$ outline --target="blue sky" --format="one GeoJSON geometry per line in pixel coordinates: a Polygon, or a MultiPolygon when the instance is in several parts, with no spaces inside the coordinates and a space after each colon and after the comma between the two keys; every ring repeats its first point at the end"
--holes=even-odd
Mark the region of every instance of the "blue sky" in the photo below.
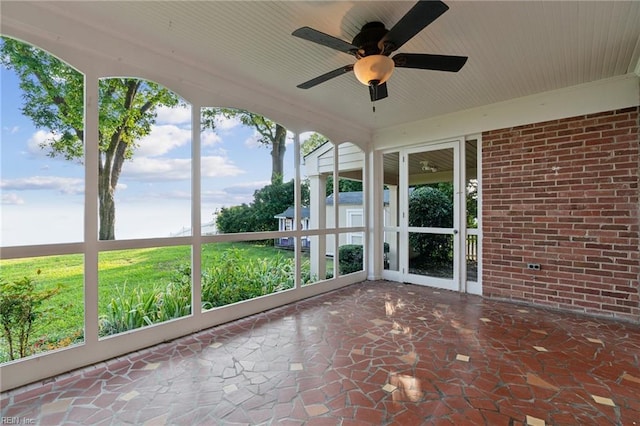
{"type": "MultiPolygon", "coordinates": [[[[22,95],[18,79],[12,71],[0,68],[2,98],[1,109],[1,225],[0,237],[2,246],[82,241],[83,236],[84,170],[82,164],[56,157],[52,159],[41,146],[51,135],[48,129],[36,129],[29,118],[21,115],[22,95]]],[[[116,194],[116,239],[164,237],[190,227],[191,209],[191,137],[190,108],[161,108],[150,135],[141,140],[132,161],[125,163],[116,194]]],[[[220,120],[215,131],[202,134],[202,223],[210,222],[217,208],[251,202],[254,191],[269,183],[271,170],[270,149],[258,144],[255,130],[242,125],[236,120],[220,120]]],[[[285,181],[293,177],[293,146],[290,139],[285,158],[285,181]]]]}

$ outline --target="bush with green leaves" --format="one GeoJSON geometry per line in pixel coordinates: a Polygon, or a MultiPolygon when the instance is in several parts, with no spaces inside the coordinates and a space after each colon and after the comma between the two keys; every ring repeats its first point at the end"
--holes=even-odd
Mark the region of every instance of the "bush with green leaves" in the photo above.
{"type": "Polygon", "coordinates": [[[363,259],[364,251],[362,245],[348,244],[339,247],[339,268],[340,274],[347,274],[363,270],[363,259]]]}
{"type": "Polygon", "coordinates": [[[46,310],[42,308],[43,302],[56,294],[60,291],[60,287],[49,289],[38,289],[35,281],[26,277],[10,282],[0,279],[0,324],[2,328],[2,336],[7,342],[8,352],[7,357],[12,360],[30,355],[32,351],[30,338],[37,322],[42,321],[46,310]]]}
{"type": "Polygon", "coordinates": [[[293,288],[295,280],[295,263],[293,259],[285,257],[279,253],[268,258],[256,259],[248,259],[244,257],[242,249],[231,249],[225,251],[213,265],[202,272],[202,303],[205,310],[261,296],[288,289],[293,288]]]}
{"type": "Polygon", "coordinates": [[[100,327],[99,334],[103,336],[110,335],[182,317],[191,314],[191,301],[190,282],[171,282],[163,289],[155,287],[150,292],[139,288],[127,291],[126,285],[116,289],[116,294],[108,303],[106,311],[100,318],[100,327]]]}
{"type": "MultiPolygon", "coordinates": [[[[453,203],[450,197],[444,192],[436,188],[428,186],[423,186],[414,189],[411,193],[409,199],[409,226],[416,227],[432,227],[453,228],[453,203]]],[[[450,261],[453,253],[453,239],[448,235],[409,233],[409,244],[415,256],[420,257],[423,262],[435,265],[442,265],[450,261]]]]}
{"type": "MultiPolygon", "coordinates": [[[[244,249],[232,248],[215,254],[210,261],[210,266],[202,269],[202,287],[201,296],[203,309],[210,309],[293,288],[295,281],[295,260],[278,252],[264,258],[248,257],[244,249]]],[[[170,281],[164,288],[156,287],[146,291],[141,288],[127,289],[126,285],[117,288],[100,319],[100,335],[104,336],[119,333],[191,314],[191,282],[192,270],[190,264],[182,264],[170,276],[170,281]]]]}
{"type": "MultiPolygon", "coordinates": [[[[229,249],[220,254],[211,267],[202,271],[202,308],[207,309],[222,306],[292,288],[294,284],[295,274],[295,264],[293,259],[279,254],[266,258],[246,258],[241,249],[229,249]]],[[[100,318],[100,334],[104,336],[119,333],[191,314],[191,266],[182,264],[172,275],[171,282],[164,288],[154,288],[151,292],[140,289],[127,290],[126,286],[119,287],[116,294],[108,304],[106,312],[100,318]]]]}

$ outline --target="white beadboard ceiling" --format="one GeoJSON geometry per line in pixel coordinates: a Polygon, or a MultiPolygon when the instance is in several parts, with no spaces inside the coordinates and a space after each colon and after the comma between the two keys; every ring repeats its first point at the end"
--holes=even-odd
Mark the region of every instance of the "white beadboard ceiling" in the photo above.
{"type": "MultiPolygon", "coordinates": [[[[570,86],[637,72],[640,53],[640,1],[496,1],[447,1],[449,10],[395,53],[432,53],[468,56],[469,60],[459,73],[396,69],[388,83],[389,98],[376,102],[376,113],[372,112],[367,89],[350,73],[307,90],[297,89],[296,85],[326,72],[354,62],[354,57],[291,36],[292,31],[302,26],[308,26],[350,42],[365,22],[382,21],[389,29],[413,6],[414,2],[396,1],[117,1],[21,2],[2,1],[2,19],[11,29],[23,25],[35,27],[30,31],[76,45],[99,37],[101,46],[110,46],[108,52],[127,51],[132,46],[151,49],[156,53],[240,83],[245,90],[237,96],[251,96],[251,92],[271,93],[279,105],[267,105],[262,99],[254,102],[256,113],[282,108],[292,120],[300,116],[300,105],[371,132],[390,126],[570,86]]],[[[184,79],[198,80],[199,87],[208,87],[207,74],[186,72],[184,79]]],[[[143,68],[156,66],[144,55],[139,55],[133,65],[143,68]]],[[[171,70],[154,70],[159,74],[171,70]]]]}

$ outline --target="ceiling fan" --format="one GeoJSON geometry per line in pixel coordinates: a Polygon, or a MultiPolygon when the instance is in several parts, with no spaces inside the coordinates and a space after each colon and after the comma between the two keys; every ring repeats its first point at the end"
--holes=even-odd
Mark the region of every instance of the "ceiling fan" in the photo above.
{"type": "Polygon", "coordinates": [[[350,43],[309,27],[303,27],[294,31],[292,35],[357,57],[356,62],[326,73],[296,86],[302,89],[307,89],[349,72],[353,71],[359,81],[369,87],[371,102],[388,97],[387,81],[396,67],[455,72],[459,71],[467,61],[467,57],[459,56],[407,53],[400,53],[390,58],[390,54],[398,49],[427,26],[449,9],[442,1],[420,0],[388,31],[382,22],[367,22],[350,43]]]}

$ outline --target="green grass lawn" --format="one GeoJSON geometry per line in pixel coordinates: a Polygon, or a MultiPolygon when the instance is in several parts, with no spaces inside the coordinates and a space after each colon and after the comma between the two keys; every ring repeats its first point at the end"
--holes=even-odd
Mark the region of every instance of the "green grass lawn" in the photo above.
{"type": "MultiPolygon", "coordinates": [[[[45,318],[37,323],[32,333],[32,340],[43,338],[50,342],[57,342],[71,336],[78,336],[82,333],[84,321],[83,255],[63,255],[0,261],[3,281],[12,281],[25,277],[33,279],[40,289],[61,288],[58,293],[44,303],[45,318]]],[[[99,314],[104,313],[107,305],[118,294],[118,290],[125,288],[127,293],[140,289],[148,292],[168,285],[181,266],[190,265],[191,246],[171,247],[127,250],[104,252],[99,254],[98,304],[99,314]]],[[[278,255],[290,258],[294,256],[293,252],[280,250],[273,247],[248,243],[218,243],[205,245],[202,252],[203,270],[215,264],[223,252],[230,249],[241,250],[243,259],[265,259],[278,255]]],[[[7,344],[3,338],[0,347],[0,361],[2,358],[3,347],[7,344]]]]}

